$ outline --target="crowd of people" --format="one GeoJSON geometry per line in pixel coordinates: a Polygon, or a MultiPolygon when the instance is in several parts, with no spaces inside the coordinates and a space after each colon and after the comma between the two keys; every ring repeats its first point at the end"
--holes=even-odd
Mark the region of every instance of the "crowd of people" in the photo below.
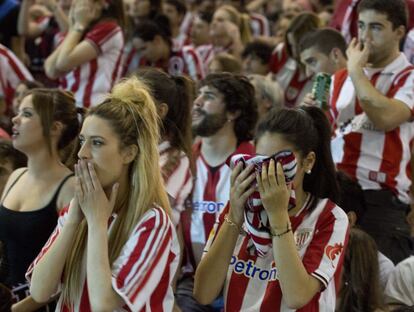
{"type": "Polygon", "coordinates": [[[414,4],[414,0],[0,0],[0,277],[0,312],[61,311],[173,311],[177,312],[264,311],[308,311],[369,312],[414,311],[414,123],[414,4]]]}

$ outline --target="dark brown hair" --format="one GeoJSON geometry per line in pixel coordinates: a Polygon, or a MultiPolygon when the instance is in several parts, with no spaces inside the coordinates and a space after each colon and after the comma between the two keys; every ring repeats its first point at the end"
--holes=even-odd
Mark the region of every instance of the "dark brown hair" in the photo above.
{"type": "Polygon", "coordinates": [[[382,14],[386,15],[388,19],[392,24],[394,29],[402,25],[407,31],[408,23],[408,10],[407,6],[406,1],[402,0],[362,0],[359,4],[357,9],[359,14],[364,11],[368,10],[372,10],[382,14]]]}
{"type": "Polygon", "coordinates": [[[37,88],[39,89],[33,89],[28,92],[26,96],[32,95],[32,101],[34,109],[40,117],[43,131],[43,135],[47,142],[50,152],[52,152],[52,148],[50,136],[50,132],[54,121],[62,122],[64,128],[63,129],[57,145],[57,149],[60,150],[64,148],[72,142],[78,135],[80,128],[80,123],[78,117],[79,109],[76,107],[74,95],[70,92],[64,91],[56,89],[37,88]]]}
{"type": "Polygon", "coordinates": [[[374,311],[382,306],[381,294],[379,278],[379,273],[378,252],[376,244],[373,238],[363,231],[353,227],[350,231],[349,243],[345,254],[340,292],[339,291],[340,301],[339,306],[336,311],[338,312],[359,311],[374,311]]]}

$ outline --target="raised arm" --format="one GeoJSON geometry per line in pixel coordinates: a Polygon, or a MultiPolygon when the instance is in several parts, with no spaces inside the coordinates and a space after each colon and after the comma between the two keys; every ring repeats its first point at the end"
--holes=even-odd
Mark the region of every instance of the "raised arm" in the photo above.
{"type": "Polygon", "coordinates": [[[18,18],[18,22],[17,26],[19,35],[24,36],[28,38],[35,38],[39,36],[43,33],[44,29],[43,27],[37,23],[36,23],[31,19],[30,12],[29,13],[30,8],[34,3],[34,1],[30,0],[23,0],[21,4],[18,18]]]}
{"type": "Polygon", "coordinates": [[[379,92],[372,84],[365,74],[364,75],[363,67],[367,65],[370,45],[367,41],[363,48],[359,42],[354,38],[351,42],[347,50],[348,62],[348,71],[356,91],[356,95],[362,108],[377,129],[384,131],[391,131],[403,123],[409,121],[411,117],[411,111],[408,105],[399,100],[387,97],[379,92]]]}

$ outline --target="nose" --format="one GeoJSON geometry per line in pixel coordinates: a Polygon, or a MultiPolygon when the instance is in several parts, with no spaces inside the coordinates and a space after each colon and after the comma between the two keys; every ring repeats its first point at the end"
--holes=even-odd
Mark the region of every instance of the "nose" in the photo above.
{"type": "Polygon", "coordinates": [[[306,65],[305,70],[306,76],[309,77],[313,75],[314,73],[314,72],[310,67],[309,65],[306,65]]]}
{"type": "Polygon", "coordinates": [[[372,36],[371,35],[371,30],[370,32],[369,27],[364,28],[366,29],[360,30],[359,36],[361,41],[366,41],[368,39],[370,40],[372,36]]]}
{"type": "Polygon", "coordinates": [[[18,114],[11,119],[12,120],[12,124],[17,124],[20,120],[20,118],[18,114]]]}
{"type": "Polygon", "coordinates": [[[196,107],[201,107],[203,103],[202,100],[202,95],[200,94],[194,101],[193,106],[196,107]]]}
{"type": "Polygon", "coordinates": [[[86,160],[90,159],[91,157],[89,143],[88,143],[85,141],[81,146],[77,154],[79,159],[86,160]]]}

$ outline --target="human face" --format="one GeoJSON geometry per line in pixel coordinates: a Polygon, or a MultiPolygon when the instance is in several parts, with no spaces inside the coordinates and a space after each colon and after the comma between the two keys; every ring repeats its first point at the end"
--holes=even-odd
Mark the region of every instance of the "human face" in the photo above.
{"type": "Polygon", "coordinates": [[[219,9],[214,13],[210,29],[210,35],[213,37],[223,37],[227,36],[226,26],[226,22],[230,21],[230,17],[228,13],[224,10],[223,9],[219,9]]]}
{"type": "Polygon", "coordinates": [[[40,147],[45,145],[46,141],[43,135],[43,130],[39,114],[35,111],[32,100],[32,95],[27,95],[29,96],[24,97],[22,101],[18,110],[18,114],[12,119],[13,129],[12,139],[14,148],[19,150],[24,153],[36,147],[40,147]]]}
{"type": "Polygon", "coordinates": [[[193,22],[193,24],[191,30],[191,39],[192,43],[196,46],[201,46],[199,45],[207,44],[210,42],[210,38],[209,34],[210,30],[209,24],[200,18],[196,17],[193,22]]]}
{"type": "Polygon", "coordinates": [[[319,51],[316,47],[311,47],[311,48],[303,50],[300,55],[301,62],[305,65],[306,71],[307,76],[310,76],[314,74],[322,73],[326,73],[332,75],[335,73],[336,69],[335,65],[330,58],[330,57],[319,51]]]}
{"type": "Polygon", "coordinates": [[[164,15],[168,18],[171,25],[175,27],[179,27],[181,23],[183,16],[177,11],[176,7],[168,3],[163,3],[162,6],[162,10],[164,15]]]}
{"type": "Polygon", "coordinates": [[[129,0],[127,4],[127,14],[132,17],[139,18],[143,18],[149,16],[151,9],[151,4],[149,0],[129,0]]]}
{"type": "Polygon", "coordinates": [[[269,69],[268,64],[263,64],[261,59],[254,54],[251,54],[246,56],[243,60],[243,69],[245,74],[251,74],[266,75],[269,71],[269,69]]]}
{"type": "Polygon", "coordinates": [[[104,189],[110,188],[114,183],[119,182],[122,176],[126,175],[128,170],[128,164],[126,161],[126,152],[121,146],[121,142],[119,137],[114,131],[110,123],[106,120],[97,116],[92,115],[87,117],[84,122],[79,137],[81,147],[78,153],[79,158],[92,163],[95,169],[98,178],[101,184],[104,189]]]}
{"type": "Polygon", "coordinates": [[[192,115],[192,126],[194,134],[203,137],[209,137],[215,134],[226,124],[227,120],[225,109],[225,105],[222,94],[215,88],[208,86],[204,86],[200,88],[198,97],[195,100],[192,115]]]}
{"type": "Polygon", "coordinates": [[[133,41],[133,45],[137,52],[139,54],[146,59],[151,62],[156,62],[160,59],[159,55],[156,43],[155,44],[155,39],[151,41],[144,41],[140,38],[134,38],[133,41]]]}
{"type": "Polygon", "coordinates": [[[293,185],[295,189],[302,188],[305,171],[302,163],[303,161],[301,156],[294,146],[290,143],[284,139],[283,135],[276,133],[265,132],[258,140],[256,146],[256,152],[258,155],[271,156],[282,151],[287,150],[293,152],[296,158],[297,164],[297,171],[295,177],[293,181],[293,185]]]}
{"type": "Polygon", "coordinates": [[[368,62],[372,64],[375,67],[385,67],[388,63],[389,59],[393,57],[395,52],[398,52],[399,43],[404,33],[404,27],[400,27],[393,30],[393,24],[388,20],[386,15],[377,12],[373,10],[364,10],[359,14],[358,21],[358,35],[359,41],[363,44],[370,43],[370,48],[368,62]]]}
{"type": "Polygon", "coordinates": [[[15,114],[19,113],[18,112],[19,106],[23,98],[25,92],[28,90],[26,86],[22,83],[16,87],[14,96],[12,104],[12,107],[15,114]]]}

